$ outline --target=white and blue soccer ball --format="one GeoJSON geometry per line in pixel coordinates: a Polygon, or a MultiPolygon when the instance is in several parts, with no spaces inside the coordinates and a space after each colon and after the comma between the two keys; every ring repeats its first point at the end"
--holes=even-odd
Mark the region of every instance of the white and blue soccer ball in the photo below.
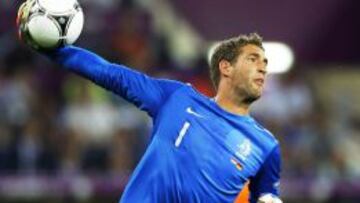
{"type": "Polygon", "coordinates": [[[19,33],[20,37],[22,38],[33,47],[37,49],[53,49],[65,45],[73,44],[78,38],[82,32],[84,21],[84,17],[83,12],[77,0],[27,0],[19,9],[18,19],[19,33]]]}

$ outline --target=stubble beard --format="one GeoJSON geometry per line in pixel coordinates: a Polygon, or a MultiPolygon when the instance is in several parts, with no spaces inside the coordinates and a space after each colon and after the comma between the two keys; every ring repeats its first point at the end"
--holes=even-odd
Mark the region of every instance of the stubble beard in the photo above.
{"type": "Polygon", "coordinates": [[[255,95],[252,96],[250,95],[244,99],[243,102],[244,103],[248,105],[250,105],[254,102],[260,98],[260,96],[253,96],[255,95]]]}
{"type": "Polygon", "coordinates": [[[255,94],[256,90],[252,90],[249,86],[248,88],[242,87],[243,88],[237,87],[236,90],[237,97],[239,98],[238,102],[241,104],[250,105],[261,97],[261,93],[256,93],[255,94]]]}

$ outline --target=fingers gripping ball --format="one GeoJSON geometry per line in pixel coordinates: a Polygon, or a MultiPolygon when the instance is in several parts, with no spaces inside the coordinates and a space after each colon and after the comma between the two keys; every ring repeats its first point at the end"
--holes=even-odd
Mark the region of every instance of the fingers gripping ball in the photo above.
{"type": "Polygon", "coordinates": [[[26,40],[22,37],[24,37],[25,29],[26,22],[29,16],[29,12],[30,8],[29,6],[33,1],[28,0],[22,4],[21,5],[18,11],[16,22],[16,24],[18,28],[18,37],[22,40],[26,40]]]}
{"type": "Polygon", "coordinates": [[[22,4],[19,9],[17,19],[17,24],[19,31],[19,38],[32,47],[36,49],[54,49],[64,45],[72,44],[77,40],[81,33],[83,28],[84,16],[81,8],[77,0],[28,0],[22,4]]]}

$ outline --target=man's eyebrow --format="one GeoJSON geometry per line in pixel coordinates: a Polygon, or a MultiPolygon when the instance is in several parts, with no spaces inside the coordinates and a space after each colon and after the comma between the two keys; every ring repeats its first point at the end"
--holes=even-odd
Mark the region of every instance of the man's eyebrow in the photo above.
{"type": "Polygon", "coordinates": [[[254,56],[260,58],[260,54],[256,53],[250,53],[249,56],[254,56]]]}

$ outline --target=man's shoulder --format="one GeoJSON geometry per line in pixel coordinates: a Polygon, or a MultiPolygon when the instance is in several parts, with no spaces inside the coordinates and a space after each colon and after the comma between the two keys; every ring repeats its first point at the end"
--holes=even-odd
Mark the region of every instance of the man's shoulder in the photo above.
{"type": "Polygon", "coordinates": [[[173,96],[179,96],[179,94],[182,95],[187,95],[191,97],[195,97],[199,99],[208,99],[207,97],[200,92],[190,83],[182,83],[184,84],[173,93],[173,96]]]}
{"type": "Polygon", "coordinates": [[[261,132],[262,136],[266,138],[269,142],[275,145],[278,145],[278,140],[274,134],[269,130],[261,124],[255,119],[253,119],[255,128],[256,128],[261,132]]]}

